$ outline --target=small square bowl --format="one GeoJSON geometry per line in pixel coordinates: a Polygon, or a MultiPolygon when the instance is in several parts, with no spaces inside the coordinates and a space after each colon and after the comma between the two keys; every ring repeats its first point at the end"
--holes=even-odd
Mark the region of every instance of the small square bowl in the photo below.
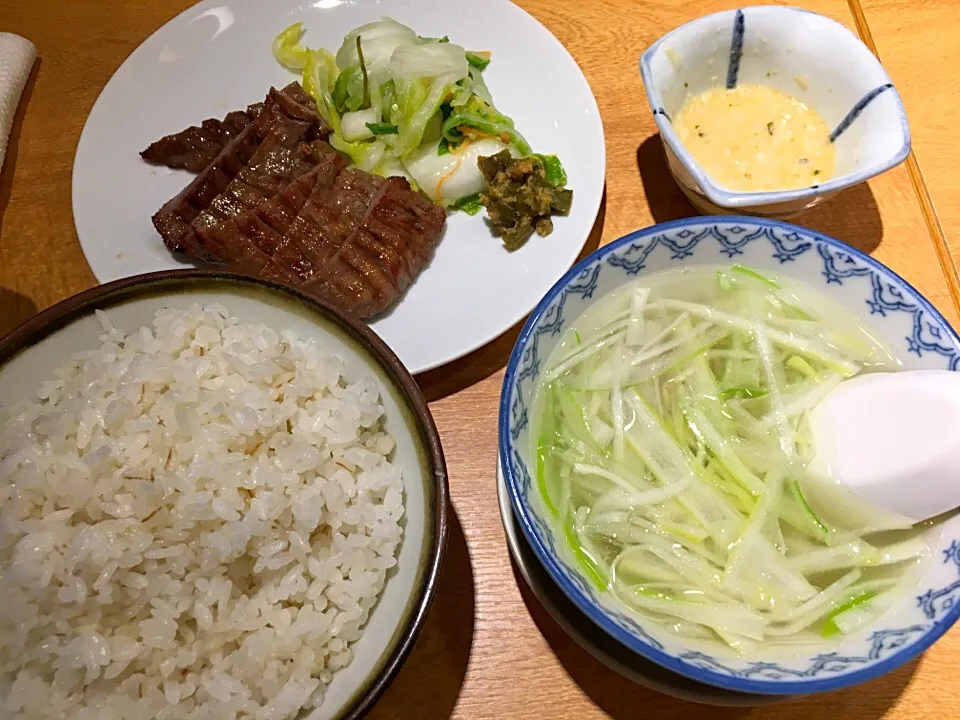
{"type": "Polygon", "coordinates": [[[832,19],[802,9],[773,6],[755,6],[708,15],[681,26],[660,38],[641,56],[640,67],[648,99],[664,144],[671,174],[698,211],[708,214],[751,214],[780,218],[796,215],[840,191],[893,168],[905,160],[910,150],[910,132],[901,99],[877,58],[852,32],[832,19]],[[737,192],[718,185],[687,151],[670,121],[689,98],[715,87],[734,87],[740,84],[768,85],[802,101],[819,114],[832,129],[830,139],[836,145],[837,173],[820,184],[792,190],[761,192],[737,192]]]}

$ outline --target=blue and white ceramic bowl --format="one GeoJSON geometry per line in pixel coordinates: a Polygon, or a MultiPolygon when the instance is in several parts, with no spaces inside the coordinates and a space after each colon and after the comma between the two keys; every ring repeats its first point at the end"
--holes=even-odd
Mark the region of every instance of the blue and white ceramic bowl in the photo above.
{"type": "Polygon", "coordinates": [[[815,287],[866,319],[892,346],[910,369],[960,369],[960,338],[934,307],[903,279],[873,259],[836,240],[784,223],[762,219],[706,217],[676,221],[640,230],[598,250],[570,270],[542,300],[525,325],[510,358],[502,391],[499,420],[500,455],[512,504],[526,538],[551,577],[580,610],[608,634],[633,651],[669,669],[708,684],[746,693],[802,694],[843,688],[887,673],[919,654],[950,628],[960,614],[960,516],[931,531],[934,550],[917,589],[870,628],[820,652],[760,660],[724,654],[712,655],[691,647],[654,626],[635,622],[611,597],[597,592],[576,570],[562,535],[555,536],[532,477],[536,469],[531,450],[532,398],[545,363],[566,328],[597,299],[647,273],[691,265],[737,263],[791,277],[815,287]]]}
{"type": "Polygon", "coordinates": [[[640,65],[647,96],[665,146],[669,167],[680,187],[701,213],[747,213],[784,218],[801,212],[845,188],[858,184],[905,161],[910,149],[910,134],[903,105],[890,79],[873,53],[849,30],[832,19],[794,7],[758,6],[708,15],[681,26],[659,39],[641,56],[640,65]],[[715,184],[683,146],[671,122],[688,97],[715,87],[735,88],[738,84],[765,84],[800,99],[822,116],[831,128],[837,156],[837,174],[821,184],[788,191],[751,193],[735,192],[715,184]]]}

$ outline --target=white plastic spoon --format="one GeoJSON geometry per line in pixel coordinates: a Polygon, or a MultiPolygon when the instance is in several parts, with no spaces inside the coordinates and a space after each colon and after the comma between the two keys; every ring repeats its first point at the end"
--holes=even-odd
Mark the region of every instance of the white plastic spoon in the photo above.
{"type": "Polygon", "coordinates": [[[833,477],[859,497],[882,509],[919,522],[960,507],[960,372],[942,371],[910,371],[906,372],[865,374],[843,382],[829,393],[810,413],[810,425],[815,451],[809,470],[819,475],[833,477]]]}

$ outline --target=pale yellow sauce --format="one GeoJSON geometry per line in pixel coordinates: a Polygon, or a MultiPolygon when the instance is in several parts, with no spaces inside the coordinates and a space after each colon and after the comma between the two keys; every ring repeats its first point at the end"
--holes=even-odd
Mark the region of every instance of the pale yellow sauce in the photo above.
{"type": "Polygon", "coordinates": [[[672,122],[681,140],[699,165],[720,185],[734,190],[752,192],[784,190],[821,184],[834,175],[836,163],[835,148],[829,140],[830,129],[822,118],[798,99],[767,86],[748,85],[729,90],[722,88],[712,89],[688,99],[672,122]]]}

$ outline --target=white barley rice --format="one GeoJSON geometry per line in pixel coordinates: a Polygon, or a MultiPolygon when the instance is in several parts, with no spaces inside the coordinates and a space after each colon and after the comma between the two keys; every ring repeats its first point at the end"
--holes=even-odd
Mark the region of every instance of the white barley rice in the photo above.
{"type": "Polygon", "coordinates": [[[241,322],[219,305],[158,312],[152,325],[125,336],[101,312],[101,347],[74,357],[32,399],[13,408],[0,431],[0,671],[7,680],[0,690],[0,716],[81,720],[227,720],[237,718],[280,720],[321,703],[332,672],[345,666],[394,564],[401,537],[403,486],[400,467],[389,460],[395,441],[384,429],[384,409],[373,377],[347,384],[342,359],[291,333],[241,322]]]}

